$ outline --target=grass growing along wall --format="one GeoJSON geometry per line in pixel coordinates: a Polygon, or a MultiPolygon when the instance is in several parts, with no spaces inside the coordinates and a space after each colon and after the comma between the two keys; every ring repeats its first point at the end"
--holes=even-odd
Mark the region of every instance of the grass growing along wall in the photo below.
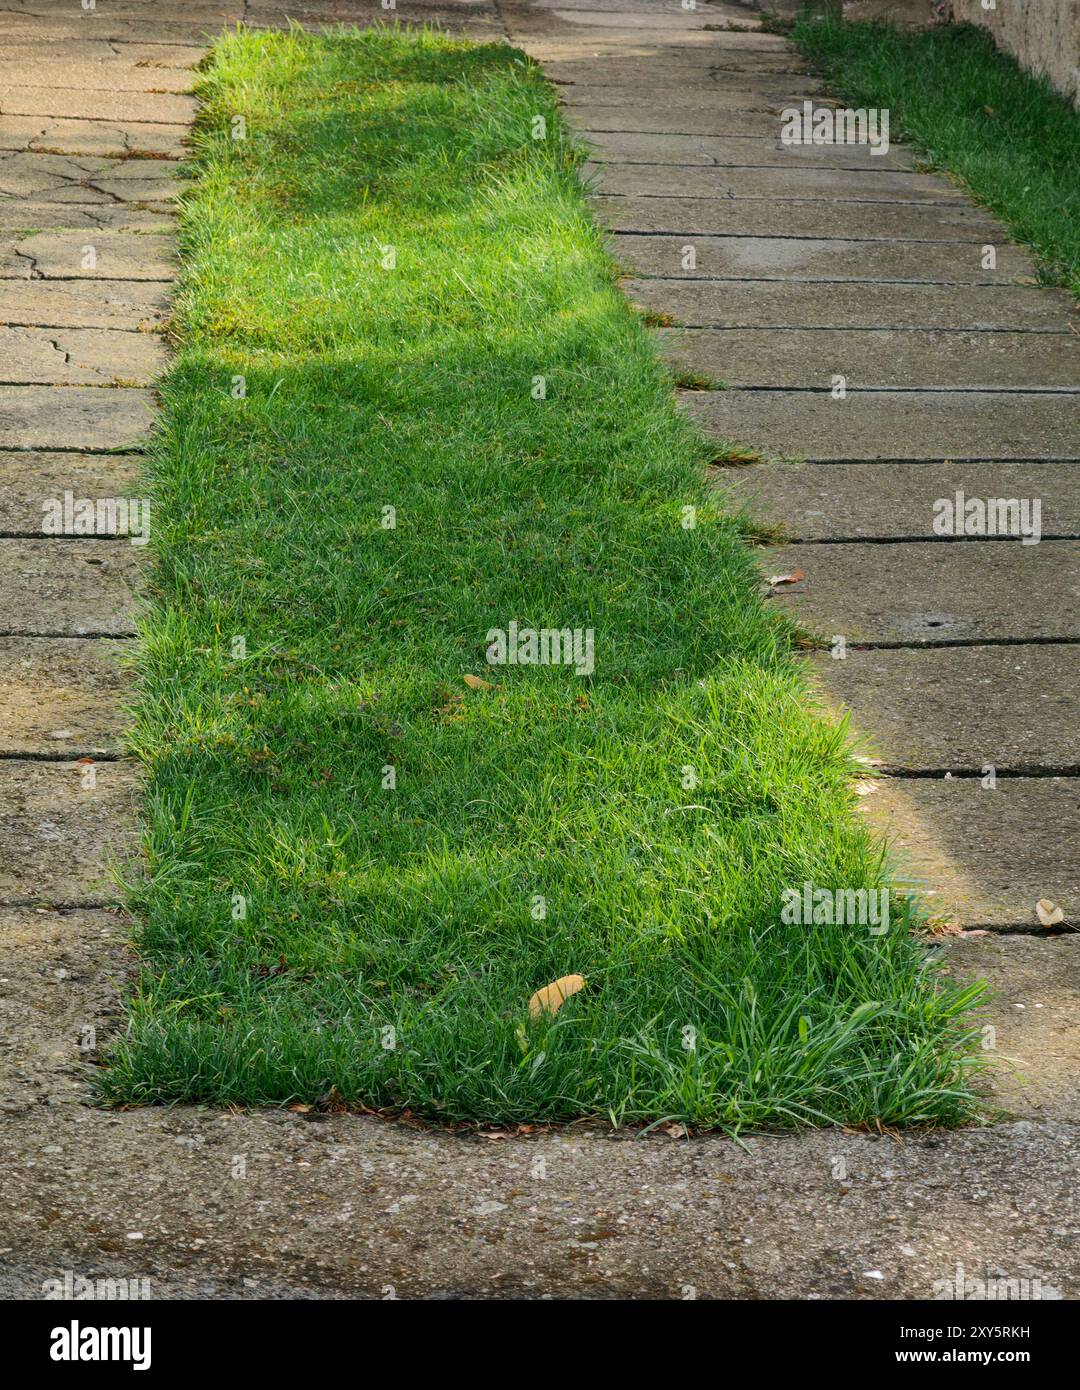
{"type": "Polygon", "coordinates": [[[890,139],[909,143],[933,169],[954,175],[1021,240],[1036,250],[1044,281],[1080,291],[1080,113],[1046,78],[1023,71],[1012,57],[998,49],[988,31],[967,25],[942,25],[920,30],[900,30],[886,23],[853,22],[831,15],[802,17],[786,29],[849,106],[890,110],[890,139]]]}
{"type": "Polygon", "coordinates": [[[701,1125],[958,1122],[971,1112],[965,1015],[973,994],[935,983],[895,907],[890,930],[780,923],[780,897],[789,886],[869,887],[882,883],[880,856],[854,817],[844,733],[813,715],[784,622],[764,605],[750,550],[704,489],[705,444],[678,413],[646,332],[615,286],[548,85],[514,50],[389,30],[319,36],[240,33],[222,40],[202,81],[195,178],[183,210],[184,278],[175,316],[182,346],[164,387],[164,422],[149,465],[156,526],[133,741],[147,771],[146,872],[129,886],[144,966],[101,1084],[108,1101],[313,1102],[333,1088],[346,1102],[485,1121],[676,1116],[701,1125]],[[594,670],[487,663],[489,633],[511,626],[594,631],[594,670]],[[555,1016],[529,1017],[529,995],[568,972],[588,982],[555,1016]]]}

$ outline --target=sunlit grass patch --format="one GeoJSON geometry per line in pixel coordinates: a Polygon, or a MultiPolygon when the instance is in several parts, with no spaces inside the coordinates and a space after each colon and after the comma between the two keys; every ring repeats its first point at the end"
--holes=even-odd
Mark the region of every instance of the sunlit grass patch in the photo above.
{"type": "Polygon", "coordinates": [[[854,818],[844,731],[814,717],[783,621],[770,610],[739,524],[717,510],[704,481],[710,450],[678,412],[645,328],[616,290],[549,87],[514,50],[387,30],[320,37],[242,33],[222,41],[204,78],[194,184],[184,206],[185,275],[175,320],[183,347],[164,389],[164,425],[150,464],[156,532],[133,742],[147,769],[146,875],[130,886],[144,968],[101,1085],[109,1100],[279,1103],[325,1096],[452,1119],[677,1118],[699,1125],[955,1122],[970,1114],[964,1017],[971,995],[934,983],[898,902],[888,929],[781,921],[782,895],[793,886],[872,887],[883,883],[880,856],[854,818]],[[490,664],[491,634],[525,630],[592,634],[589,663],[490,664]],[[556,1013],[528,1014],[532,994],[569,973],[587,981],[556,1013]]]}

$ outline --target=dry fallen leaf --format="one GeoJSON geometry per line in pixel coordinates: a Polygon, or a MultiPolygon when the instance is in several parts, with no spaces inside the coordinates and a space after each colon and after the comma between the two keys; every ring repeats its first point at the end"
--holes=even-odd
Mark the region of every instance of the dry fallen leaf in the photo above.
{"type": "Polygon", "coordinates": [[[1035,906],[1035,913],[1042,926],[1048,928],[1061,923],[1064,919],[1064,911],[1049,899],[1043,898],[1038,901],[1035,906]]]}
{"type": "Polygon", "coordinates": [[[805,575],[803,571],[797,569],[789,574],[777,575],[771,577],[768,581],[770,587],[776,587],[782,585],[794,584],[800,582],[805,579],[805,575]]]}
{"type": "Polygon", "coordinates": [[[679,1139],[688,1137],[688,1130],[684,1125],[670,1121],[658,1126],[659,1130],[672,1139],[679,1139]]]}
{"type": "Polygon", "coordinates": [[[538,1018],[544,1011],[555,1014],[567,998],[584,988],[586,981],[581,975],[571,974],[560,978],[534,993],[529,1002],[530,1018],[538,1018]]]}
{"type": "Polygon", "coordinates": [[[940,918],[932,921],[928,928],[930,935],[937,937],[957,937],[964,934],[964,930],[961,924],[954,919],[940,918]]]}
{"type": "Polygon", "coordinates": [[[473,674],[465,674],[463,678],[466,685],[473,690],[490,690],[494,688],[492,684],[473,674]]]}
{"type": "Polygon", "coordinates": [[[864,796],[876,793],[878,790],[878,783],[868,780],[860,780],[853,783],[853,790],[857,796],[864,796]]]}

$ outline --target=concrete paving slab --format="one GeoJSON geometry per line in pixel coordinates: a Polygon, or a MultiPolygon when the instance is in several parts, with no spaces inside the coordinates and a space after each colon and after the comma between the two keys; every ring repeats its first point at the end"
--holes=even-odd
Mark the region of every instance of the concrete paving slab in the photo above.
{"type": "Polygon", "coordinates": [[[168,314],[169,288],[158,283],[131,281],[35,281],[24,283],[0,280],[0,321],[10,326],[96,328],[150,331],[164,321],[168,314]]]}
{"type": "Polygon", "coordinates": [[[138,455],[32,452],[0,452],[0,535],[41,537],[43,522],[49,511],[45,505],[58,498],[62,504],[66,491],[79,499],[131,498],[143,495],[136,489],[143,462],[138,455]]]}
{"type": "MultiPolygon", "coordinates": [[[[128,19],[153,17],[152,22],[156,22],[157,13],[169,7],[154,4],[153,0],[108,0],[108,10],[76,12],[76,17],[81,18],[84,32],[93,34],[99,27],[108,28],[102,20],[128,19]]],[[[26,18],[69,21],[73,18],[69,0],[7,0],[3,18],[3,24],[21,28],[20,18],[24,24],[26,18]]],[[[188,0],[182,13],[186,18],[215,19],[224,24],[242,15],[242,6],[216,3],[212,0],[188,0]]]]}
{"type": "Polygon", "coordinates": [[[0,449],[84,449],[101,450],[130,448],[146,442],[156,412],[155,397],[151,391],[141,388],[117,388],[16,386],[0,388],[0,449]]]}
{"type": "MultiPolygon", "coordinates": [[[[589,108],[590,127],[576,127],[571,113],[578,107],[566,107],[567,122],[576,141],[583,146],[591,157],[590,167],[629,165],[645,168],[655,165],[672,168],[672,177],[677,180],[682,166],[736,165],[755,157],[754,141],[771,144],[775,139],[777,118],[764,106],[746,107],[733,99],[728,106],[715,107],[715,126],[712,134],[653,134],[608,129],[607,111],[616,109],[599,104],[589,108]]],[[[560,93],[574,89],[560,88],[560,93]]]]}
{"type": "Polygon", "coordinates": [[[1080,782],[1076,778],[1036,777],[998,778],[994,790],[983,787],[981,778],[879,778],[874,792],[859,799],[870,824],[889,838],[894,861],[902,874],[928,885],[926,903],[932,915],[966,928],[1021,929],[1046,935],[1035,914],[1035,903],[1046,898],[1063,908],[1067,922],[1080,920],[1080,782]]]}
{"type": "Polygon", "coordinates": [[[782,110],[802,102],[816,90],[817,78],[797,72],[764,72],[751,76],[727,74],[713,69],[699,74],[696,84],[682,88],[673,74],[665,78],[656,73],[640,73],[636,79],[612,81],[621,74],[604,72],[600,81],[582,72],[557,86],[567,119],[580,125],[582,111],[598,112],[598,119],[613,119],[612,128],[658,133],[749,134],[753,132],[739,125],[740,114],[759,113],[770,116],[767,133],[777,140],[783,131],[782,110]]]}
{"type": "MultiPolygon", "coordinates": [[[[718,62],[705,55],[684,55],[684,59],[606,56],[601,62],[579,57],[549,61],[544,64],[545,77],[565,92],[577,86],[596,91],[608,87],[638,89],[658,92],[666,88],[672,91],[708,93],[710,105],[714,96],[722,105],[725,91],[756,87],[765,74],[754,72],[747,76],[719,69],[718,62]]],[[[793,79],[800,75],[790,74],[793,79]]]]}
{"type": "Polygon", "coordinates": [[[123,640],[19,638],[0,637],[0,752],[6,757],[74,760],[84,756],[117,755],[123,751],[125,722],[123,706],[131,691],[132,679],[120,662],[132,655],[134,644],[123,640]]]}
{"type": "Polygon", "coordinates": [[[882,387],[1038,389],[1073,388],[1080,380],[1080,337],[1069,333],[965,332],[873,329],[823,330],[811,329],[659,329],[657,335],[664,356],[676,370],[695,373],[732,386],[817,387],[830,386],[833,374],[845,374],[852,389],[882,387]]]}
{"type": "Polygon", "coordinates": [[[872,210],[853,211],[858,205],[847,205],[841,217],[838,204],[817,200],[773,202],[748,199],[717,199],[642,197],[604,194],[598,191],[590,201],[597,220],[612,232],[700,236],[734,235],[766,237],[799,237],[837,239],[839,234],[850,240],[961,242],[972,244],[972,250],[985,244],[997,245],[997,230],[992,221],[974,207],[946,205],[875,204],[872,210]]]}
{"type": "MultiPolygon", "coordinates": [[[[877,203],[967,204],[968,200],[953,186],[923,174],[892,170],[823,168],[804,164],[762,168],[726,167],[704,167],[696,163],[688,167],[622,164],[586,166],[602,170],[602,192],[627,196],[693,196],[709,198],[748,198],[781,202],[813,200],[839,201],[845,205],[837,210],[838,219],[854,213],[873,217],[873,211],[851,209],[848,204],[877,203]]],[[[838,228],[838,234],[848,239],[852,234],[838,228]]]]}
{"type": "Polygon", "coordinates": [[[139,179],[117,176],[95,179],[93,188],[108,197],[123,201],[131,201],[160,210],[167,209],[168,205],[184,188],[185,182],[178,179],[139,179]]]}
{"type": "MultiPolygon", "coordinates": [[[[518,6],[514,17],[515,29],[521,37],[572,33],[575,26],[590,31],[585,41],[590,42],[593,36],[591,31],[598,30],[607,35],[614,31],[637,36],[641,30],[661,36],[666,43],[672,35],[694,34],[696,38],[704,32],[707,21],[703,12],[654,9],[652,13],[629,11],[562,10],[545,7],[530,7],[518,6]]],[[[739,38],[752,40],[754,46],[766,47],[765,40],[776,37],[759,31],[751,35],[738,34],[739,38]]],[[[733,34],[718,37],[737,37],[733,34]]]]}
{"type": "MultiPolygon", "coordinates": [[[[619,123],[619,118],[611,113],[618,108],[565,108],[575,133],[587,145],[597,163],[743,165],[749,167],[816,167],[855,171],[912,170],[914,162],[907,153],[893,149],[886,156],[872,157],[860,146],[784,146],[767,128],[768,112],[733,113],[730,121],[720,113],[711,132],[654,133],[619,123]]],[[[671,195],[679,194],[678,180],[672,180],[671,195]]]]}
{"type": "Polygon", "coordinates": [[[49,229],[84,229],[126,231],[162,231],[176,228],[174,210],[170,204],[108,203],[100,200],[92,204],[78,204],[58,201],[48,202],[12,198],[0,201],[0,229],[21,232],[33,232],[49,229]]]}
{"type": "Polygon", "coordinates": [[[940,499],[954,501],[958,492],[966,499],[1037,499],[1042,537],[1080,537],[1080,468],[1074,463],[1008,463],[981,461],[972,463],[884,464],[829,464],[773,463],[749,467],[712,468],[709,475],[728,505],[747,505],[767,521],[780,524],[791,538],[805,541],[906,539],[934,541],[934,523],[940,499]]]}
{"type": "Polygon", "coordinates": [[[111,91],[22,86],[6,88],[0,100],[0,115],[39,115],[124,122],[128,121],[188,125],[194,120],[197,108],[194,98],[172,92],[111,91]]]}
{"type": "MultiPolygon", "coordinates": [[[[722,41],[738,38],[734,33],[715,33],[702,30],[668,31],[654,40],[641,31],[632,29],[609,29],[601,33],[595,30],[585,40],[590,54],[601,61],[609,57],[640,58],[655,57],[658,61],[681,62],[681,55],[697,56],[699,62],[707,64],[714,62],[718,52],[739,46],[722,41]]],[[[518,42],[528,40],[528,52],[541,65],[553,61],[580,58],[583,39],[578,35],[567,35],[541,39],[519,33],[518,42]]],[[[764,47],[762,40],[767,36],[755,33],[744,37],[752,38],[753,44],[744,47],[764,47]]]]}
{"type": "Polygon", "coordinates": [[[21,86],[43,89],[75,89],[79,90],[189,93],[196,79],[192,69],[156,67],[118,59],[113,55],[108,59],[101,58],[89,61],[71,61],[32,57],[20,62],[0,58],[0,88],[8,91],[21,86]]]}
{"type": "Polygon", "coordinates": [[[833,399],[831,392],[731,390],[680,392],[680,403],[712,437],[752,441],[769,456],[829,459],[1080,459],[1080,397],[1073,393],[906,391],[849,391],[845,399],[833,399]]]}
{"type": "Polygon", "coordinates": [[[112,41],[106,38],[89,37],[90,31],[84,26],[81,34],[57,35],[48,29],[11,31],[7,26],[0,25],[5,54],[9,61],[69,61],[73,63],[120,60],[126,64],[144,62],[148,65],[163,68],[191,68],[201,60],[207,50],[203,44],[145,41],[129,38],[112,41]]]}
{"type": "Polygon", "coordinates": [[[152,199],[162,203],[174,196],[179,186],[174,177],[176,165],[169,160],[111,160],[89,156],[19,152],[0,156],[0,195],[12,199],[32,199],[44,203],[118,203],[152,199]]]}
{"type": "Polygon", "coordinates": [[[161,280],[170,281],[175,278],[178,261],[174,237],[162,235],[114,232],[103,230],[90,237],[84,232],[42,232],[23,237],[0,239],[0,274],[7,278],[161,280]]]}
{"type": "Polygon", "coordinates": [[[1080,639],[1080,542],[1067,539],[1024,547],[1017,541],[900,542],[869,545],[861,543],[794,544],[767,548],[759,557],[765,577],[803,572],[804,580],[777,588],[771,601],[794,618],[827,638],[842,634],[849,645],[863,643],[914,646],[936,643],[1005,641],[1028,642],[1080,639]]]}
{"type": "Polygon", "coordinates": [[[90,156],[27,152],[8,152],[0,157],[0,195],[16,199],[26,198],[41,202],[62,201],[94,203],[136,199],[166,200],[173,197],[178,187],[175,162],[151,158],[128,158],[121,160],[90,156]]]}
{"type": "MultiPolygon", "coordinates": [[[[658,7],[658,0],[532,0],[530,8],[534,10],[551,10],[572,13],[577,11],[627,13],[655,13],[658,7]]],[[[704,0],[697,13],[701,22],[722,23],[726,21],[743,23],[744,13],[746,27],[760,32],[760,21],[753,13],[744,11],[742,5],[721,5],[704,0]]],[[[681,8],[676,0],[659,0],[660,6],[673,12],[681,8]]],[[[275,0],[276,5],[288,11],[293,8],[289,0],[275,0]]],[[[520,3],[512,3],[507,11],[514,16],[515,25],[520,3]]]]}
{"type": "MultiPolygon", "coordinates": [[[[0,1238],[10,1251],[1,1267],[5,1297],[41,1298],[43,1280],[65,1270],[126,1278],[134,1273],[127,1232],[142,1231],[137,1267],[157,1297],[207,1298],[384,1296],[388,1284],[399,1298],[752,1299],[932,1299],[953,1286],[958,1263],[976,1279],[993,1270],[1029,1280],[1042,1298],[1076,1298],[1080,1287],[1074,1231],[1080,1223],[1074,1168],[1077,1128],[1060,1122],[1024,1120],[956,1133],[914,1133],[901,1139],[835,1131],[731,1141],[712,1136],[679,1142],[659,1137],[612,1139],[604,1129],[583,1127],[494,1143],[346,1115],[307,1117],[278,1111],[229,1114],[191,1107],[110,1112],[67,1104],[68,1078],[38,1073],[33,1102],[18,1107],[18,1123],[0,1126],[0,1238]],[[249,1156],[244,1183],[230,1180],[228,1167],[237,1153],[249,1156]]],[[[41,998],[40,972],[49,968],[40,953],[21,993],[41,998]]],[[[101,960],[100,927],[88,924],[87,961],[101,960]]],[[[70,932],[58,948],[74,951],[70,932]]]]}
{"type": "MultiPolygon", "coordinates": [[[[658,7],[658,0],[533,0],[529,7],[533,10],[550,10],[570,13],[581,11],[592,13],[606,12],[619,13],[655,13],[658,7]]],[[[701,22],[720,23],[729,18],[734,21],[735,17],[744,14],[741,5],[717,5],[708,0],[703,0],[703,4],[697,12],[701,22]]],[[[660,7],[675,13],[680,7],[676,0],[659,0],[660,7]]],[[[748,13],[746,22],[748,27],[760,30],[760,21],[752,14],[748,13]]],[[[293,8],[289,0],[276,0],[277,6],[289,11],[293,8]]],[[[515,25],[517,20],[517,10],[522,7],[519,3],[510,5],[508,12],[513,14],[515,25]]],[[[312,0],[319,3],[323,0],[312,0]]]]}
{"type": "Polygon", "coordinates": [[[984,766],[1012,773],[1080,769],[1080,650],[1075,646],[1038,645],[876,650],[849,649],[842,660],[820,652],[808,659],[817,684],[831,708],[848,709],[867,754],[881,759],[888,768],[919,772],[981,773],[984,766]]]}
{"type": "Polygon", "coordinates": [[[167,356],[162,338],[154,334],[98,329],[8,328],[0,326],[0,384],[113,385],[148,386],[165,368],[167,356]]]}
{"type": "MultiPolygon", "coordinates": [[[[733,24],[714,19],[711,4],[709,10],[700,7],[697,14],[698,21],[709,20],[708,30],[697,35],[707,42],[678,50],[672,47],[669,34],[657,33],[649,51],[659,60],[691,66],[706,62],[763,54],[785,54],[799,56],[792,46],[774,43],[778,36],[764,31],[756,22],[757,16],[748,10],[749,22],[733,24]],[[708,41],[712,36],[711,53],[708,41]]],[[[566,45],[575,61],[586,61],[597,56],[603,43],[617,39],[639,42],[643,35],[625,32],[621,35],[603,34],[580,27],[564,13],[560,20],[544,14],[545,6],[503,0],[498,9],[522,47],[535,58],[544,41],[533,33],[518,29],[519,24],[534,26],[541,24],[551,28],[551,40],[566,45]]]]}
{"type": "Polygon", "coordinates": [[[5,154],[0,160],[0,193],[6,197],[36,199],[62,188],[79,185],[106,167],[108,160],[64,155],[13,152],[5,154]]]}
{"type": "Polygon", "coordinates": [[[938,284],[997,284],[1034,279],[1034,266],[1029,256],[1018,248],[1004,246],[993,271],[984,269],[981,247],[977,244],[769,237],[640,236],[616,234],[611,238],[612,252],[619,264],[640,275],[683,280],[723,279],[896,282],[938,284]]]}
{"type": "Polygon", "coordinates": [[[984,1050],[994,1066],[991,1075],[994,1098],[1015,1115],[1075,1122],[1080,1118],[1080,935],[1046,937],[964,934],[951,940],[947,954],[949,972],[963,981],[984,980],[988,990],[978,1016],[984,1050]]]}
{"type": "Polygon", "coordinates": [[[131,966],[130,953],[123,949],[126,921],[115,912],[90,909],[58,910],[0,907],[0,972],[6,983],[0,995],[0,1062],[4,1080],[4,1098],[0,1106],[8,1121],[26,1106],[36,1104],[45,1093],[72,1100],[86,1094],[88,1069],[97,1050],[97,1031],[104,1037],[114,1021],[117,983],[131,966]]]}
{"type": "Polygon", "coordinates": [[[573,129],[668,135],[722,136],[729,132],[751,134],[723,116],[724,106],[734,115],[741,110],[773,113],[772,138],[792,163],[798,156],[797,151],[814,150],[822,164],[837,163],[846,156],[869,169],[906,167],[902,158],[889,153],[873,154],[866,145],[847,144],[804,146],[780,145],[780,137],[784,124],[781,113],[784,108],[799,104],[814,84],[815,79],[795,77],[780,81],[763,80],[759,87],[728,89],[727,100],[714,107],[712,100],[697,107],[673,107],[665,100],[648,106],[643,100],[622,106],[606,103],[602,105],[573,104],[563,107],[563,116],[573,129]]]}
{"type": "Polygon", "coordinates": [[[89,636],[126,637],[134,635],[134,594],[138,581],[141,548],[124,540],[51,538],[46,540],[0,539],[0,635],[27,636],[89,636]]]}
{"type": "Polygon", "coordinates": [[[108,877],[111,866],[131,859],[135,848],[134,797],[139,780],[135,765],[127,762],[101,762],[89,765],[0,759],[0,838],[6,850],[0,865],[0,905],[97,906],[117,902],[118,891],[108,877]]]}
{"type": "Polygon", "coordinates": [[[10,116],[0,116],[0,150],[58,152],[95,157],[127,155],[136,152],[150,153],[180,160],[186,153],[186,128],[153,123],[111,122],[46,116],[10,116]]]}
{"type": "Polygon", "coordinates": [[[1064,333],[1077,318],[1076,304],[1066,292],[1040,287],[1010,286],[961,287],[911,284],[760,282],[686,282],[628,279],[624,286],[630,298],[655,314],[669,316],[672,323],[691,328],[776,328],[905,330],[909,329],[1064,333]]]}
{"type": "Polygon", "coordinates": [[[109,45],[152,43],[157,46],[178,47],[187,51],[200,47],[205,50],[222,27],[214,21],[187,23],[179,22],[107,21],[103,7],[95,16],[92,41],[85,19],[79,16],[65,20],[38,17],[8,18],[0,29],[0,36],[7,51],[30,48],[39,56],[44,45],[99,42],[109,45]]]}
{"type": "Polygon", "coordinates": [[[720,110],[731,106],[734,97],[746,97],[750,106],[759,105],[762,92],[771,101],[788,93],[801,93],[804,85],[807,97],[816,91],[808,64],[783,53],[746,53],[735,62],[723,59],[691,73],[692,84],[681,88],[677,78],[660,76],[652,66],[640,65],[630,75],[619,68],[613,75],[607,71],[607,64],[590,69],[584,65],[550,64],[545,70],[561,89],[560,96],[569,104],[617,104],[632,107],[638,98],[651,106],[720,110]]]}

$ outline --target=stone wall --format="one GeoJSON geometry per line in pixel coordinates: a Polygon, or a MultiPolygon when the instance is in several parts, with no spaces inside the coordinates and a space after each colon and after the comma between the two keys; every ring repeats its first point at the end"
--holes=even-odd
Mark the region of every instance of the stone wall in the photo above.
{"type": "Polygon", "coordinates": [[[1011,52],[1026,69],[1045,73],[1058,88],[1080,105],[1080,0],[996,0],[996,8],[989,10],[982,9],[982,0],[952,0],[954,19],[984,25],[992,31],[999,46],[1011,52]]]}

